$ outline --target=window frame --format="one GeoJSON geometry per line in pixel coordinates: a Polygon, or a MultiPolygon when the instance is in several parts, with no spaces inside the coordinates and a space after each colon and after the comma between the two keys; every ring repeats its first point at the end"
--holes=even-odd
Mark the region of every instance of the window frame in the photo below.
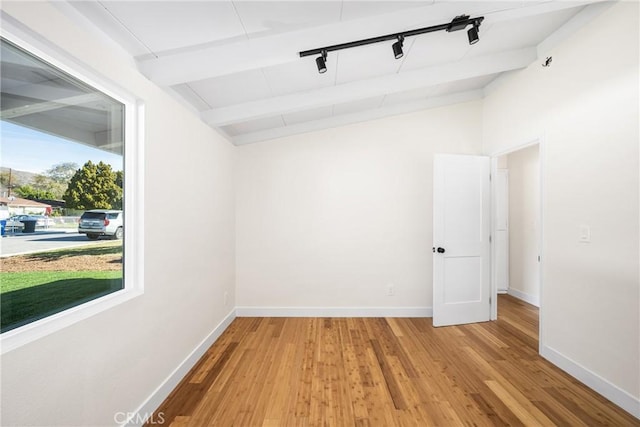
{"type": "Polygon", "coordinates": [[[55,45],[21,26],[17,25],[4,14],[0,14],[0,36],[41,60],[63,71],[71,76],[120,102],[125,106],[124,130],[123,165],[124,179],[123,220],[125,224],[123,248],[123,289],[78,305],[63,311],[0,334],[0,354],[4,354],[29,343],[54,333],[103,312],[114,308],[144,293],[144,110],[144,103],[118,84],[89,67],[55,45]]]}

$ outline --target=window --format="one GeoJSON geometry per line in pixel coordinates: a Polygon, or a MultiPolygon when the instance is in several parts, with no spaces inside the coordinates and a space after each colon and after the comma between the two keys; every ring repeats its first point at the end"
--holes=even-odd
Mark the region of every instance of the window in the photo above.
{"type": "Polygon", "coordinates": [[[101,89],[56,64],[44,60],[5,38],[1,38],[1,109],[0,122],[2,134],[0,182],[0,219],[2,223],[2,269],[0,273],[0,329],[4,352],[7,336],[15,337],[23,330],[32,331],[42,324],[49,331],[52,323],[68,324],[117,303],[127,291],[137,293],[141,290],[141,271],[124,257],[141,257],[141,246],[132,240],[139,235],[140,212],[136,211],[132,192],[140,198],[136,166],[138,138],[136,131],[139,107],[131,99],[118,96],[101,89]]]}

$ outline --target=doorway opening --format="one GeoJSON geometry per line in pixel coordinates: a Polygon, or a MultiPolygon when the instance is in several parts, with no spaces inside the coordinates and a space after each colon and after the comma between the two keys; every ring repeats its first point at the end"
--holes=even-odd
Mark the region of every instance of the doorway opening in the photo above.
{"type": "MultiPolygon", "coordinates": [[[[541,262],[542,242],[541,199],[542,189],[541,144],[537,141],[492,156],[493,210],[492,286],[496,294],[506,294],[519,300],[539,308],[541,304],[541,262]]],[[[497,298],[492,318],[497,319],[499,312],[501,298],[497,298]]]]}

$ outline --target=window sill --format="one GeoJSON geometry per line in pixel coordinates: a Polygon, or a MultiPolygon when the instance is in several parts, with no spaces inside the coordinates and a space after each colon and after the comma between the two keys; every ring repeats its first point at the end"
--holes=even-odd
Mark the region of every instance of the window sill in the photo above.
{"type": "Polygon", "coordinates": [[[142,290],[134,289],[129,290],[124,289],[50,316],[6,332],[0,335],[0,354],[4,354],[51,334],[73,325],[79,322],[139,296],[143,294],[142,290]]]}

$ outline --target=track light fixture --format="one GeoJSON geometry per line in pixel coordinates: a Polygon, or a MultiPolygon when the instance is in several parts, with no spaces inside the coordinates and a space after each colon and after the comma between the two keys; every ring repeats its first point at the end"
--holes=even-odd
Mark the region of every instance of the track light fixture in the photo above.
{"type": "Polygon", "coordinates": [[[461,15],[456,17],[449,23],[443,24],[397,33],[334,45],[299,52],[299,57],[304,57],[314,55],[321,55],[316,59],[316,63],[319,73],[325,73],[327,69],[326,66],[327,53],[333,51],[345,49],[391,40],[397,40],[392,46],[394,57],[398,59],[403,57],[403,42],[405,37],[445,30],[445,31],[450,32],[462,30],[471,24],[472,26],[468,31],[469,44],[472,45],[479,41],[478,30],[480,25],[485,17],[480,17],[470,18],[469,15],[461,15]]]}
{"type": "Polygon", "coordinates": [[[398,36],[398,40],[394,44],[393,42],[392,48],[394,55],[395,59],[399,59],[403,57],[403,45],[404,37],[402,36],[398,36]]]}
{"type": "Polygon", "coordinates": [[[321,75],[327,71],[326,64],[327,53],[326,50],[323,50],[320,57],[316,58],[316,63],[318,70],[318,71],[321,75]]]}

